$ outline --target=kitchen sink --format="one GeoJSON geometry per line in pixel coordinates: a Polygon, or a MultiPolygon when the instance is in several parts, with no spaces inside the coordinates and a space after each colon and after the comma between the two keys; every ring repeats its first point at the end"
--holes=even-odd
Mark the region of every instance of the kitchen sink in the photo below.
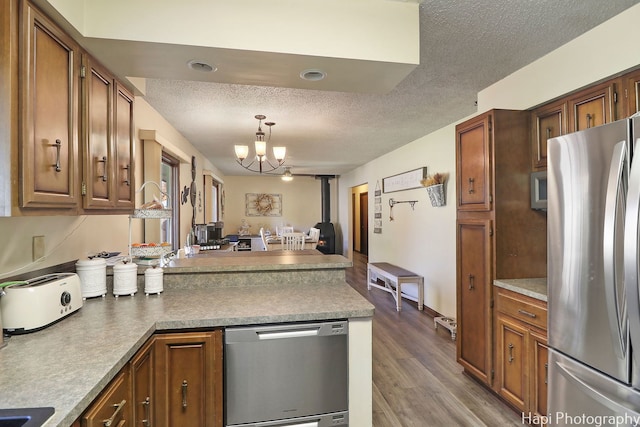
{"type": "Polygon", "coordinates": [[[22,408],[0,409],[0,427],[38,427],[43,426],[46,421],[53,415],[55,411],[53,407],[38,407],[34,408],[22,408]]]}

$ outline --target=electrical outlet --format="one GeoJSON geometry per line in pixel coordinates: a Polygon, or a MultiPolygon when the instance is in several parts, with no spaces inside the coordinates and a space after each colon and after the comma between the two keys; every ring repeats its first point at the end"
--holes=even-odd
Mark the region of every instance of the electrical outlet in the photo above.
{"type": "Polygon", "coordinates": [[[32,253],[33,261],[39,260],[45,256],[45,236],[33,236],[32,249],[32,253]]]}

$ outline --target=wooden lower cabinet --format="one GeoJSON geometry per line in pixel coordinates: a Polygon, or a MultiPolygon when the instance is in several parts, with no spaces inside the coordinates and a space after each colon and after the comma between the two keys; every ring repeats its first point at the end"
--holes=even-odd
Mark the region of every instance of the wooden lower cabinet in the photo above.
{"type": "Polygon", "coordinates": [[[544,419],[547,407],[547,369],[546,302],[529,297],[497,287],[496,344],[495,360],[496,372],[496,380],[495,389],[501,397],[517,409],[533,419],[544,419]]]}
{"type": "Polygon", "coordinates": [[[125,369],[120,372],[109,385],[92,404],[82,417],[82,427],[95,427],[112,426],[119,427],[132,426],[132,416],[131,389],[129,379],[129,372],[125,369]]]}
{"type": "Polygon", "coordinates": [[[154,348],[154,339],[152,338],[142,347],[132,359],[130,363],[131,387],[132,395],[133,425],[146,427],[155,426],[155,416],[154,412],[156,405],[154,373],[155,371],[154,348]]]}
{"type": "Polygon", "coordinates": [[[222,368],[222,331],[167,334],[157,335],[155,339],[155,353],[156,365],[155,369],[156,393],[156,426],[185,426],[189,425],[206,427],[222,426],[222,368]]]}
{"type": "Polygon", "coordinates": [[[221,427],[223,422],[223,345],[222,330],[196,332],[181,332],[153,335],[94,401],[81,417],[73,423],[71,427],[102,427],[108,424],[113,427],[139,426],[146,427],[164,426],[169,427],[182,426],[221,427]]]}

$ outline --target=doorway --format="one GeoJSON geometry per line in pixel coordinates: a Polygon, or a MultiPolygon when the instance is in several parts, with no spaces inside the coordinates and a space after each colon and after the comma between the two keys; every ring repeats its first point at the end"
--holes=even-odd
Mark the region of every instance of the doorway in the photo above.
{"type": "Polygon", "coordinates": [[[368,184],[364,184],[350,188],[352,191],[351,200],[351,222],[352,226],[351,231],[351,241],[353,251],[358,252],[364,255],[368,255],[368,184]]]}
{"type": "Polygon", "coordinates": [[[363,192],[365,193],[360,193],[360,233],[360,253],[368,256],[368,192],[363,192]]]}

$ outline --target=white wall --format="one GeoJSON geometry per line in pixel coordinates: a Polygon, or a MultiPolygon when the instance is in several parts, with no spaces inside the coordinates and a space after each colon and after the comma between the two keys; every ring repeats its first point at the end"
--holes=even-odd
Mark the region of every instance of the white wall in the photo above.
{"type": "Polygon", "coordinates": [[[321,221],[321,186],[320,181],[311,177],[296,177],[290,182],[284,182],[279,177],[275,177],[255,175],[256,176],[225,176],[225,197],[224,234],[237,234],[244,218],[251,227],[250,232],[257,235],[261,226],[274,232],[276,226],[287,225],[293,226],[296,231],[306,232],[317,223],[321,221]],[[245,195],[248,193],[282,194],[282,216],[246,216],[245,195]]]}
{"type": "MultiPolygon", "coordinates": [[[[451,175],[447,187],[447,206],[439,208],[431,207],[424,189],[383,194],[383,234],[374,234],[371,222],[369,229],[369,260],[394,263],[425,277],[425,304],[443,315],[456,316],[455,188],[455,122],[373,161],[341,177],[339,189],[339,202],[341,206],[350,207],[351,187],[368,182],[371,195],[377,182],[383,178],[427,165],[428,173],[447,172],[451,175]],[[388,199],[392,197],[397,200],[419,199],[413,212],[408,205],[395,205],[394,210],[395,221],[389,221],[388,199]]],[[[640,34],[640,5],[633,7],[573,41],[480,92],[478,113],[494,108],[528,109],[577,89],[640,65],[640,50],[637,45],[640,34]]],[[[343,240],[346,255],[350,256],[347,244],[351,217],[349,209],[341,209],[339,218],[340,226],[345,230],[343,240]]],[[[369,212],[372,219],[374,197],[369,197],[369,212]]]]}

